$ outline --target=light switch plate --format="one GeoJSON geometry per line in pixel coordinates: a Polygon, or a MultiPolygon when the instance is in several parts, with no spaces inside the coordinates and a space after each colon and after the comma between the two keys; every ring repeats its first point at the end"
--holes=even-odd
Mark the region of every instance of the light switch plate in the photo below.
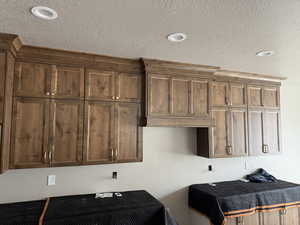
{"type": "Polygon", "coordinates": [[[48,175],[47,184],[49,186],[56,185],[56,175],[48,175]]]}

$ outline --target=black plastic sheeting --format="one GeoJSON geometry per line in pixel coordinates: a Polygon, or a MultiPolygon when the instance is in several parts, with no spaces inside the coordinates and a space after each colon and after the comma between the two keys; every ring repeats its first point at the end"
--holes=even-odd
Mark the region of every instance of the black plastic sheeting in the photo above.
{"type": "Polygon", "coordinates": [[[246,215],[257,210],[267,210],[285,208],[287,204],[290,206],[299,206],[300,202],[300,185],[279,180],[275,183],[256,183],[237,181],[232,181],[215,183],[215,186],[208,184],[194,184],[189,187],[189,206],[207,216],[214,225],[223,225],[226,216],[239,216],[246,215]]]}
{"type": "MultiPolygon", "coordinates": [[[[95,198],[95,194],[70,196],[56,197],[50,199],[47,211],[45,215],[43,224],[46,225],[178,225],[170,215],[167,209],[155,198],[145,191],[130,191],[128,192],[121,192],[122,197],[118,197],[114,194],[112,198],[95,198]]],[[[8,204],[0,205],[0,225],[38,225],[39,216],[41,215],[45,201],[36,201],[30,202],[8,204]]]]}
{"type": "Polygon", "coordinates": [[[44,201],[36,201],[24,202],[5,204],[0,204],[0,225],[38,225],[40,215],[42,214],[43,209],[46,202],[46,200],[44,201]]]}

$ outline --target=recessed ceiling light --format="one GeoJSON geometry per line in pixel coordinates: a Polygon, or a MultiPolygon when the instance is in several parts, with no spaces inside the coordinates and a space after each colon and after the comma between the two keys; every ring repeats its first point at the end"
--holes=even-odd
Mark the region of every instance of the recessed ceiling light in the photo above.
{"type": "Polygon", "coordinates": [[[266,50],[262,50],[264,51],[260,51],[256,53],[256,56],[262,56],[260,57],[266,56],[270,56],[274,55],[274,51],[266,50]]]}
{"type": "Polygon", "coordinates": [[[186,40],[187,36],[186,34],[182,33],[171,33],[173,34],[169,34],[167,37],[168,40],[172,42],[181,42],[185,40],[186,40]]]}
{"type": "Polygon", "coordinates": [[[53,20],[57,18],[58,16],[57,12],[54,10],[50,8],[42,6],[36,6],[31,9],[31,13],[35,16],[39,18],[49,20],[53,20]]]}

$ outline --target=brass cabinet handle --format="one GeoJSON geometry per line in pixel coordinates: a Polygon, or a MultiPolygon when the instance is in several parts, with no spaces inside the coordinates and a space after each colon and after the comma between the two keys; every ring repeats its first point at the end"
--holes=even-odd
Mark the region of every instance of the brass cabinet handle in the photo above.
{"type": "Polygon", "coordinates": [[[115,160],[119,159],[118,158],[118,149],[115,149],[115,160]]]}
{"type": "Polygon", "coordinates": [[[118,96],[115,98],[118,100],[121,98],[118,96]]]}
{"type": "Polygon", "coordinates": [[[226,147],[228,155],[232,155],[232,146],[230,145],[226,147]]]}
{"type": "Polygon", "coordinates": [[[44,162],[46,162],[47,158],[47,152],[45,150],[44,155],[44,162]]]}
{"type": "Polygon", "coordinates": [[[111,148],[111,160],[114,161],[114,150],[115,149],[111,148]]]}
{"type": "Polygon", "coordinates": [[[228,105],[228,97],[225,97],[225,104],[228,105]]]}
{"type": "Polygon", "coordinates": [[[48,155],[50,163],[52,160],[52,151],[49,151],[49,155],[48,155]]]}
{"type": "Polygon", "coordinates": [[[286,215],[287,214],[287,210],[288,209],[284,208],[280,210],[281,215],[286,215]]]}
{"type": "Polygon", "coordinates": [[[51,95],[54,96],[56,94],[52,92],[51,95]]]}
{"type": "Polygon", "coordinates": [[[50,95],[50,92],[48,92],[44,93],[48,96],[50,95]]]}
{"type": "Polygon", "coordinates": [[[244,220],[243,217],[237,217],[237,224],[239,225],[243,225],[244,224],[244,220]]]}

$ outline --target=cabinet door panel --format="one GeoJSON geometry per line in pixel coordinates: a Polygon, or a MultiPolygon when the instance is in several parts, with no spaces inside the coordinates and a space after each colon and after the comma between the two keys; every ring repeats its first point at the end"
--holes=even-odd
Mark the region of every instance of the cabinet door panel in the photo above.
{"type": "Polygon", "coordinates": [[[263,91],[262,87],[256,86],[248,86],[248,105],[251,106],[257,107],[262,106],[262,89],[263,91]]]}
{"type": "Polygon", "coordinates": [[[51,161],[51,165],[55,166],[72,165],[76,165],[81,163],[82,159],[82,153],[83,115],[83,102],[78,101],[58,100],[52,100],[50,107],[50,118],[51,124],[50,128],[51,144],[52,148],[50,150],[52,154],[51,161]]]}
{"type": "Polygon", "coordinates": [[[259,110],[255,111],[256,110],[250,110],[248,113],[249,120],[248,125],[249,123],[249,149],[250,155],[260,155],[264,153],[262,153],[263,141],[263,112],[259,110]]]}
{"type": "MultiPolygon", "coordinates": [[[[4,111],[4,101],[5,91],[5,87],[6,65],[6,54],[2,52],[2,54],[0,51],[0,121],[1,125],[3,123],[4,111]]],[[[1,147],[1,141],[0,143],[0,149],[1,147]]],[[[1,136],[0,136],[1,139],[3,137],[1,136]]]]}
{"type": "Polygon", "coordinates": [[[244,84],[238,83],[231,83],[230,86],[230,104],[235,107],[242,107],[246,106],[246,89],[244,84]]]}
{"type": "Polygon", "coordinates": [[[116,96],[117,100],[133,102],[137,102],[140,101],[141,95],[141,77],[140,75],[120,74],[116,76],[116,96]]]}
{"type": "Polygon", "coordinates": [[[47,65],[39,64],[27,63],[17,62],[15,65],[15,81],[14,88],[16,96],[20,96],[39,97],[48,97],[50,94],[51,70],[52,72],[51,66],[47,65]]]}
{"type": "Polygon", "coordinates": [[[150,114],[155,115],[170,115],[170,78],[166,77],[150,77],[150,86],[151,84],[149,96],[150,98],[150,114]]]}
{"type": "Polygon", "coordinates": [[[139,126],[139,122],[140,110],[138,104],[126,103],[119,103],[116,107],[116,148],[115,157],[118,162],[125,162],[136,161],[141,160],[141,146],[139,142],[141,140],[139,136],[141,135],[141,129],[139,126]]]}
{"type": "Polygon", "coordinates": [[[208,81],[192,80],[191,87],[191,94],[192,104],[191,102],[192,112],[193,116],[205,117],[209,116],[209,112],[208,95],[209,86],[208,81]]]}
{"type": "Polygon", "coordinates": [[[264,131],[264,145],[265,143],[268,147],[268,153],[279,153],[280,151],[280,123],[279,125],[280,117],[280,113],[277,111],[270,111],[266,110],[264,113],[263,129],[264,131]]]}
{"type": "Polygon", "coordinates": [[[214,109],[212,112],[212,118],[214,119],[216,126],[212,128],[212,133],[213,145],[212,143],[213,149],[213,156],[216,157],[222,157],[227,156],[228,136],[229,127],[228,126],[228,113],[226,109],[214,109]]]}
{"type": "Polygon", "coordinates": [[[224,106],[228,105],[228,89],[229,91],[228,83],[224,82],[213,82],[212,85],[212,105],[215,106],[224,106]]]}
{"type": "Polygon", "coordinates": [[[300,215],[299,212],[299,208],[291,208],[287,210],[286,215],[283,215],[284,219],[284,225],[299,225],[300,223],[300,218],[299,220],[300,215]]]}
{"type": "Polygon", "coordinates": [[[263,90],[263,105],[266,107],[279,107],[279,103],[278,90],[276,87],[265,87],[263,90]]]}
{"type": "Polygon", "coordinates": [[[247,216],[242,217],[242,218],[244,222],[245,223],[240,224],[243,225],[260,225],[259,214],[260,213],[255,213],[255,214],[247,216]]]}
{"type": "Polygon", "coordinates": [[[237,222],[237,218],[226,218],[226,223],[224,224],[229,225],[239,225],[237,222]]]}
{"type": "Polygon", "coordinates": [[[113,72],[106,72],[94,70],[88,70],[86,73],[85,89],[86,93],[85,95],[87,99],[108,100],[113,100],[115,95],[115,76],[113,72]]]}
{"type": "Polygon", "coordinates": [[[171,102],[172,106],[172,113],[175,115],[188,116],[190,112],[189,113],[190,103],[189,99],[190,87],[190,80],[178,79],[172,79],[172,98],[171,102]]]}
{"type": "Polygon", "coordinates": [[[247,216],[238,217],[234,218],[227,218],[226,221],[226,225],[260,225],[259,219],[258,215],[260,214],[256,213],[255,214],[247,216]]]}
{"type": "Polygon", "coordinates": [[[232,109],[230,113],[231,117],[230,121],[231,123],[231,127],[230,125],[231,133],[230,131],[231,136],[230,138],[233,151],[232,155],[236,156],[240,156],[247,155],[247,113],[246,109],[232,109]]]}
{"type": "Polygon", "coordinates": [[[279,211],[275,211],[273,212],[265,212],[261,214],[262,216],[262,224],[265,225],[282,225],[281,222],[281,218],[280,213],[279,211]]]}
{"type": "Polygon", "coordinates": [[[34,99],[16,98],[14,104],[14,112],[13,123],[12,140],[11,163],[12,163],[11,167],[16,168],[46,167],[48,165],[46,161],[46,157],[48,142],[48,130],[49,108],[49,104],[48,100],[38,99],[34,99]]]}
{"type": "Polygon", "coordinates": [[[83,98],[84,96],[84,71],[82,68],[70,67],[52,66],[53,70],[51,85],[52,86],[52,90],[51,92],[53,96],[63,98],[83,98]]]}
{"type": "Polygon", "coordinates": [[[85,128],[84,139],[84,163],[88,164],[99,163],[104,163],[111,162],[113,158],[113,150],[114,142],[113,144],[114,134],[114,103],[96,102],[85,102],[85,120],[84,124],[85,128]]]}

